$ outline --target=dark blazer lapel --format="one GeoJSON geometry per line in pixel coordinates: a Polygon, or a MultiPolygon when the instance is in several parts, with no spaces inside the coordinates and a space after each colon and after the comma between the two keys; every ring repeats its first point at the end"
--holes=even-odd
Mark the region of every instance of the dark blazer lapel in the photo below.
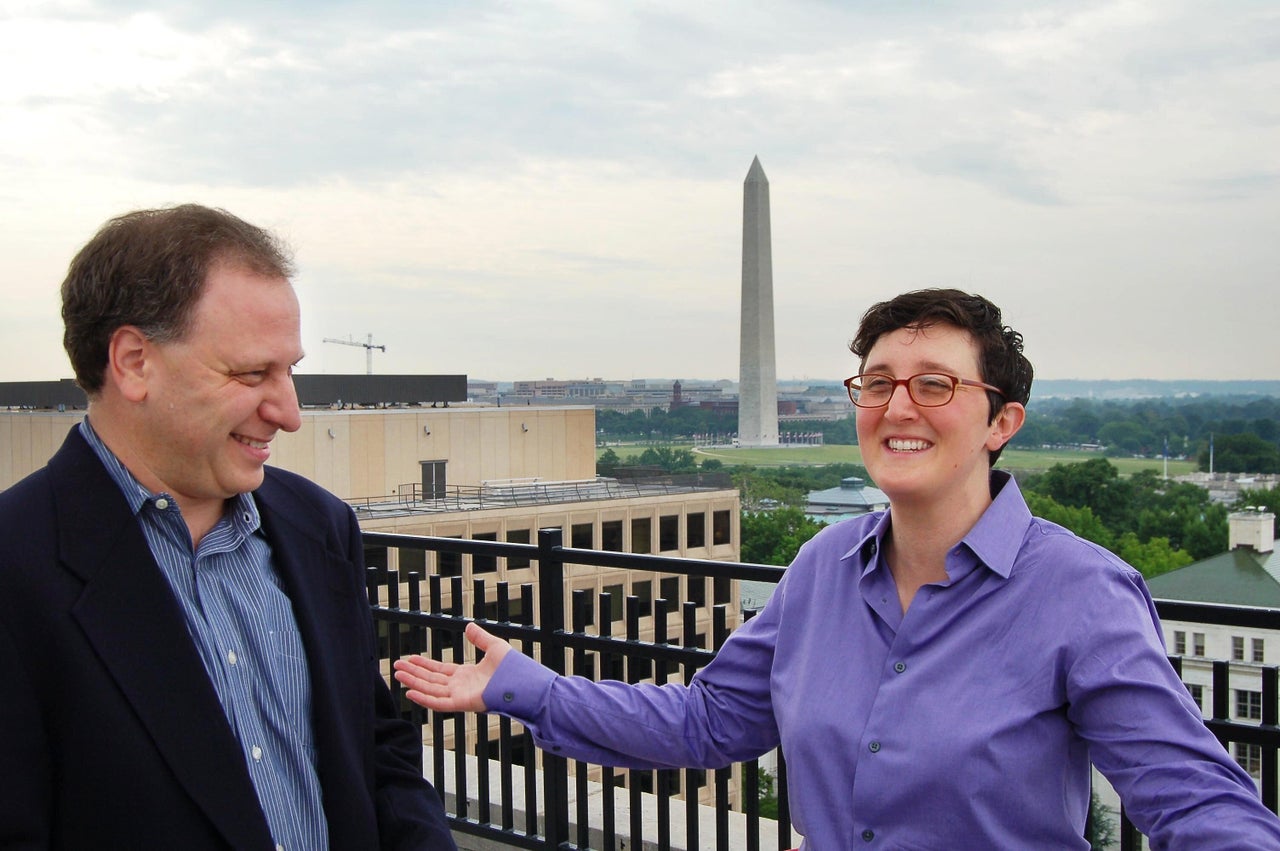
{"type": "Polygon", "coordinates": [[[188,631],[180,609],[120,491],[76,429],[50,463],[60,530],[59,559],[86,583],[72,612],[105,666],[109,670],[181,784],[215,824],[230,846],[238,848],[270,847],[270,834],[236,741],[188,631]]]}

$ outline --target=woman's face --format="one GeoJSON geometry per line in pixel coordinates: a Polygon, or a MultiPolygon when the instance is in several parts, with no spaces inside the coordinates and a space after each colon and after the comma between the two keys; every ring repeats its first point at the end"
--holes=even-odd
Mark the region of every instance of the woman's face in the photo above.
{"type": "MultiPolygon", "coordinates": [[[[988,493],[989,452],[1003,445],[1022,424],[1023,406],[1010,402],[991,423],[988,394],[979,388],[959,386],[950,402],[940,407],[920,407],[912,400],[905,386],[898,386],[886,407],[856,409],[856,425],[863,461],[873,481],[897,506],[912,503],[924,505],[967,497],[984,498],[988,493]]],[[[881,336],[868,353],[862,373],[882,373],[901,380],[920,373],[935,372],[981,382],[978,348],[968,333],[952,325],[939,324],[920,329],[902,328],[881,336]]]]}

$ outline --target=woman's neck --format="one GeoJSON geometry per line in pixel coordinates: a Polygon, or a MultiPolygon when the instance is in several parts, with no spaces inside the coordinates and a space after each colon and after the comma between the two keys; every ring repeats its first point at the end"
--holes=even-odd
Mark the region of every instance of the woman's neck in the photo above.
{"type": "Polygon", "coordinates": [[[991,502],[990,492],[985,487],[980,494],[975,489],[961,499],[931,500],[926,504],[892,501],[890,511],[891,524],[885,551],[885,559],[897,587],[904,614],[920,587],[945,580],[947,575],[945,568],[947,554],[979,520],[991,502]]]}

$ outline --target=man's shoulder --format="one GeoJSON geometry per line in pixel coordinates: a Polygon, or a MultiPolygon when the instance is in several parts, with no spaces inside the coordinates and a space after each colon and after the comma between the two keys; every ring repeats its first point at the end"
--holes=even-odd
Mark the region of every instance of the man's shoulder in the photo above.
{"type": "Polygon", "coordinates": [[[346,503],[324,488],[303,476],[296,473],[267,465],[264,469],[264,479],[256,493],[261,499],[281,510],[289,509],[318,511],[328,513],[344,513],[350,510],[346,503]]]}
{"type": "Polygon", "coordinates": [[[0,493],[0,525],[7,526],[14,521],[30,515],[30,512],[47,503],[52,492],[52,483],[48,467],[42,467],[11,486],[0,493]]]}
{"type": "Polygon", "coordinates": [[[14,521],[25,522],[44,506],[52,509],[55,491],[71,487],[83,494],[85,490],[94,488],[98,482],[97,476],[106,476],[105,470],[74,427],[67,439],[44,466],[32,472],[0,493],[0,522],[7,526],[14,521]]]}

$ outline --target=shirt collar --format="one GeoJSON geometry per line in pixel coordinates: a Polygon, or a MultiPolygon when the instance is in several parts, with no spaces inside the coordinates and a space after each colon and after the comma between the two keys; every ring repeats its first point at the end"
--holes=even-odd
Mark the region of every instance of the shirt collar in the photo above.
{"type": "Polygon", "coordinates": [[[962,540],[978,559],[990,569],[1006,579],[1010,576],[1032,516],[1016,482],[1008,472],[993,470],[990,474],[990,483],[993,499],[991,504],[962,540]]]}
{"type": "MultiPolygon", "coordinates": [[[[144,505],[168,494],[154,494],[141,484],[97,434],[86,416],[79,424],[80,433],[106,468],[110,476],[121,491],[132,513],[136,516],[144,505]]],[[[224,517],[230,516],[235,524],[243,529],[246,534],[258,530],[261,522],[257,506],[250,494],[242,493],[231,499],[225,509],[224,517]]]]}
{"type": "MultiPolygon", "coordinates": [[[[1009,577],[1032,516],[1014,478],[1005,471],[993,470],[990,474],[990,485],[993,496],[992,503],[961,541],[981,563],[1005,579],[1009,577]]],[[[861,563],[861,575],[865,576],[874,569],[879,562],[875,557],[881,547],[890,524],[891,511],[884,511],[852,545],[843,557],[861,563]]]]}
{"type": "Polygon", "coordinates": [[[882,511],[874,524],[869,526],[859,538],[855,539],[849,549],[843,555],[842,559],[851,559],[861,564],[861,576],[865,576],[874,569],[879,562],[876,556],[883,544],[883,539],[889,528],[890,511],[882,511]]]}

